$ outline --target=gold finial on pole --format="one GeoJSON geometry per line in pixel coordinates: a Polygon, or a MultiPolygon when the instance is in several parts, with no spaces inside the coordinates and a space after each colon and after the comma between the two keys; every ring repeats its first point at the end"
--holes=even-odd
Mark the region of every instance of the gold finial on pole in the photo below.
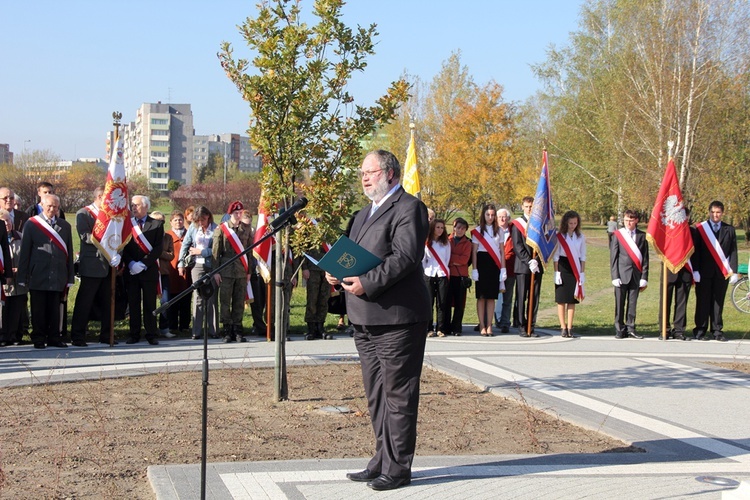
{"type": "Polygon", "coordinates": [[[122,117],[122,113],[118,111],[116,111],[112,113],[113,121],[113,125],[115,128],[115,141],[119,140],[119,130],[120,124],[122,117]]]}

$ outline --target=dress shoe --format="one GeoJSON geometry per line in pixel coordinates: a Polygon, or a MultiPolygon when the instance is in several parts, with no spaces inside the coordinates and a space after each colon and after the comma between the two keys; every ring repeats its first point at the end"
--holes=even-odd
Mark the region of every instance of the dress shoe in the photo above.
{"type": "Polygon", "coordinates": [[[147,342],[151,345],[158,345],[159,343],[159,341],[155,338],[146,338],[147,342]]]}
{"type": "Polygon", "coordinates": [[[676,340],[680,340],[684,341],[688,340],[687,336],[686,338],[682,333],[675,333],[672,337],[676,340]]]}
{"type": "Polygon", "coordinates": [[[714,337],[716,341],[723,342],[727,342],[728,340],[726,337],[721,334],[714,337]]]}
{"type": "Polygon", "coordinates": [[[13,342],[4,341],[0,341],[0,347],[4,347],[13,345],[13,342]]]}
{"type": "Polygon", "coordinates": [[[502,333],[509,333],[509,327],[507,326],[503,326],[500,328],[501,332],[502,333]]]}
{"type": "MultiPolygon", "coordinates": [[[[97,341],[101,344],[105,344],[109,345],[110,343],[109,339],[107,338],[99,338],[99,341],[97,341]]],[[[119,343],[117,340],[113,340],[113,345],[117,345],[119,343]]]]}
{"type": "Polygon", "coordinates": [[[705,333],[703,332],[696,332],[698,333],[694,333],[694,339],[697,340],[703,340],[705,337],[705,333]]]}
{"type": "Polygon", "coordinates": [[[480,325],[476,325],[473,330],[476,332],[479,332],[480,330],[480,325]]]}
{"type": "Polygon", "coordinates": [[[71,345],[78,347],[86,347],[89,345],[84,341],[74,340],[76,341],[72,341],[71,345]]]}
{"type": "Polygon", "coordinates": [[[139,342],[139,339],[130,337],[126,340],[126,344],[135,344],[139,342]]]}
{"type": "Polygon", "coordinates": [[[396,489],[402,486],[409,485],[411,480],[409,477],[396,478],[384,474],[367,483],[367,486],[374,490],[379,491],[391,490],[396,489]]]}
{"type": "Polygon", "coordinates": [[[616,339],[623,339],[624,337],[622,333],[617,333],[615,336],[616,339]]]}
{"type": "Polygon", "coordinates": [[[628,332],[628,336],[632,338],[639,339],[643,339],[644,337],[634,332],[628,332]]]}
{"type": "Polygon", "coordinates": [[[65,343],[59,340],[55,340],[51,341],[48,341],[47,344],[48,347],[65,348],[69,347],[65,343]]]}
{"type": "Polygon", "coordinates": [[[46,347],[45,343],[41,342],[36,342],[33,344],[35,349],[45,349],[46,347]]]}
{"type": "Polygon", "coordinates": [[[203,338],[202,335],[195,335],[195,334],[191,336],[192,340],[199,340],[203,338]]]}
{"type": "Polygon", "coordinates": [[[346,477],[350,480],[358,482],[368,482],[378,478],[380,476],[380,472],[372,471],[368,469],[364,469],[363,471],[351,473],[347,473],[346,477]]]}

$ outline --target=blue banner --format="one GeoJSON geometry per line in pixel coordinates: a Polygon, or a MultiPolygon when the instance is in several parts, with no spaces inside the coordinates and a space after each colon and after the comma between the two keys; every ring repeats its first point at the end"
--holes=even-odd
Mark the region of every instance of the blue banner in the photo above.
{"type": "Polygon", "coordinates": [[[538,259],[544,267],[554,251],[557,244],[557,229],[554,217],[554,212],[551,194],[547,156],[546,149],[543,153],[543,161],[541,173],[534,199],[531,216],[528,222],[526,243],[535,250],[538,259]]]}

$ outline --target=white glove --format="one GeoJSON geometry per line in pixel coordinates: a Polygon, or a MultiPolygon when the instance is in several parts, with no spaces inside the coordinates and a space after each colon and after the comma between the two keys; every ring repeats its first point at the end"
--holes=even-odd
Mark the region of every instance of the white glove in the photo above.
{"type": "Polygon", "coordinates": [[[479,279],[479,274],[477,269],[473,269],[471,273],[471,279],[474,281],[478,281],[479,279]]]}
{"type": "Polygon", "coordinates": [[[499,281],[501,283],[506,281],[507,277],[507,272],[505,268],[503,268],[500,270],[499,281]]]}
{"type": "Polygon", "coordinates": [[[693,280],[695,283],[699,283],[701,279],[701,277],[699,271],[693,271],[692,276],[693,276],[693,280]]]}
{"type": "Polygon", "coordinates": [[[648,283],[647,280],[643,279],[641,279],[639,283],[639,288],[642,288],[640,289],[647,287],[648,283]]]}
{"type": "Polygon", "coordinates": [[[563,283],[562,281],[561,272],[557,271],[554,274],[554,281],[555,285],[562,285],[563,283]]]}
{"type": "Polygon", "coordinates": [[[121,260],[121,256],[119,253],[115,253],[113,257],[112,257],[110,261],[110,265],[113,267],[117,267],[120,264],[121,260]]]}
{"type": "Polygon", "coordinates": [[[620,278],[612,280],[612,285],[615,287],[620,287],[622,283],[620,278]]]}
{"type": "Polygon", "coordinates": [[[729,280],[729,284],[736,284],[739,279],[737,274],[735,273],[734,273],[730,276],[729,280]]]}
{"type": "Polygon", "coordinates": [[[585,273],[581,272],[580,275],[579,284],[582,285],[585,283],[585,273]]]}
{"type": "Polygon", "coordinates": [[[533,259],[529,261],[529,268],[532,273],[538,273],[539,271],[539,263],[534,259],[533,259]]]}
{"type": "Polygon", "coordinates": [[[129,270],[131,275],[136,275],[143,271],[147,268],[147,266],[141,262],[138,262],[134,261],[129,264],[129,270]]]}

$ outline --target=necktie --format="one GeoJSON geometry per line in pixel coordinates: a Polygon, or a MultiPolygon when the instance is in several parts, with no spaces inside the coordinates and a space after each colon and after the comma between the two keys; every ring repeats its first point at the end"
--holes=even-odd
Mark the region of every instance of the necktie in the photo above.
{"type": "Polygon", "coordinates": [[[713,227],[714,232],[719,232],[720,226],[720,224],[714,222],[713,227]]]}
{"type": "Polygon", "coordinates": [[[635,242],[636,235],[635,231],[632,231],[631,233],[631,237],[635,242]]]}
{"type": "Polygon", "coordinates": [[[141,218],[138,222],[140,228],[142,229],[144,224],[143,218],[142,220],[141,218]]]}
{"type": "Polygon", "coordinates": [[[51,219],[46,219],[47,223],[51,226],[53,225],[53,220],[51,219]]]}

